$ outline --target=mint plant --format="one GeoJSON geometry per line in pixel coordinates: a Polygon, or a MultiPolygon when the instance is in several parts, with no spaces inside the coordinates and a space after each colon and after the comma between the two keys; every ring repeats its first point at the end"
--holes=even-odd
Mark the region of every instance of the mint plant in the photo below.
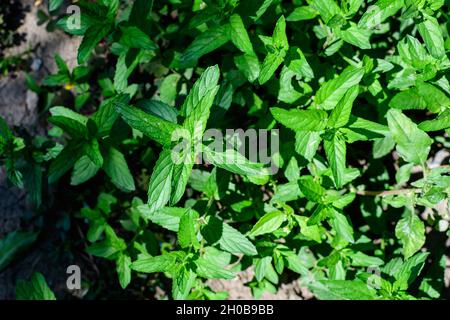
{"type": "MultiPolygon", "coordinates": [[[[76,1],[81,13],[79,29],[70,27],[73,16],[60,16],[57,25],[69,34],[83,37],[78,52],[78,66],[71,71],[60,56],[55,57],[59,70],[40,83],[30,78],[27,83],[43,100],[43,111],[51,128],[44,148],[15,137],[4,121],[0,122],[0,152],[12,183],[25,187],[34,198],[35,209],[58,205],[35,190],[82,188],[91,195],[81,195],[64,210],[83,226],[81,236],[88,241],[84,251],[113,267],[123,292],[135,286],[146,287],[151,279],[163,288],[169,299],[226,299],[228,292],[215,292],[209,284],[212,279],[231,280],[241,271],[252,270],[253,276],[248,285],[257,299],[265,292],[275,293],[284,279],[297,279],[319,299],[440,299],[444,292],[445,242],[449,234],[450,156],[450,112],[448,4],[443,1],[384,0],[363,2],[358,0],[264,1],[210,0],[198,1],[76,1]],[[18,157],[39,173],[33,183],[20,184],[25,169],[15,165],[18,157]],[[229,129],[243,129],[241,134],[214,136],[229,129]],[[272,132],[265,145],[261,145],[262,132],[272,132]],[[261,148],[269,153],[270,163],[262,161],[261,148]],[[66,90],[72,97],[64,101],[59,92],[66,90]]],[[[50,1],[50,11],[56,12],[62,1],[50,1]]],[[[27,288],[21,283],[20,297],[27,288]]]]}

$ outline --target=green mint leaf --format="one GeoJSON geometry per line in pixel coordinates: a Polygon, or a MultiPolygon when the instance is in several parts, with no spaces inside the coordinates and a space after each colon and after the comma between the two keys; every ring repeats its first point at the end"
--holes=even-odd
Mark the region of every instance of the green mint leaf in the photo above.
{"type": "Polygon", "coordinates": [[[389,107],[402,110],[409,110],[413,109],[422,110],[427,109],[431,112],[436,113],[446,109],[446,108],[450,107],[450,99],[440,90],[431,84],[420,82],[414,87],[401,92],[396,94],[389,103],[389,107]]]}
{"type": "Polygon", "coordinates": [[[43,275],[38,272],[32,274],[30,281],[19,280],[16,286],[16,300],[57,300],[53,292],[48,285],[43,275]]]}
{"type": "Polygon", "coordinates": [[[148,191],[148,202],[149,210],[147,218],[154,212],[162,208],[169,202],[171,191],[171,185],[173,173],[173,165],[174,167],[172,156],[170,150],[163,150],[160,155],[158,160],[155,165],[150,179],[148,191]]]}
{"type": "Polygon", "coordinates": [[[257,222],[249,233],[249,236],[254,237],[265,234],[273,232],[279,228],[286,219],[286,217],[284,213],[280,211],[275,211],[267,213],[262,217],[257,222]]]}
{"type": "Polygon", "coordinates": [[[197,267],[197,274],[207,279],[232,279],[236,276],[233,272],[223,268],[222,266],[218,265],[213,262],[206,259],[202,257],[201,257],[195,261],[195,263],[197,267]]]}
{"type": "Polygon", "coordinates": [[[0,271],[3,271],[17,256],[31,245],[37,238],[38,234],[34,232],[13,231],[6,235],[4,238],[0,239],[0,271]]]}
{"type": "Polygon", "coordinates": [[[337,34],[340,38],[346,42],[355,46],[361,49],[370,49],[371,47],[370,41],[371,31],[367,29],[360,28],[355,24],[351,23],[349,28],[341,30],[337,34]]]}
{"type": "Polygon", "coordinates": [[[93,25],[88,28],[78,50],[78,63],[81,64],[85,63],[91,54],[92,51],[103,38],[108,35],[111,29],[111,24],[108,22],[102,23],[93,25]]]}
{"type": "Polygon", "coordinates": [[[230,24],[226,24],[222,26],[213,27],[204,32],[195,38],[195,39],[183,53],[181,56],[179,61],[180,67],[186,67],[195,66],[198,59],[207,54],[221,47],[230,40],[230,24]]]}
{"type": "Polygon", "coordinates": [[[121,33],[121,37],[119,42],[123,45],[130,48],[134,48],[147,50],[152,51],[157,50],[157,46],[149,37],[149,36],[142,31],[137,27],[133,26],[129,26],[125,27],[120,27],[121,33]]]}
{"type": "Polygon", "coordinates": [[[75,185],[73,186],[79,185],[87,181],[96,175],[99,170],[101,167],[98,166],[93,163],[88,156],[82,156],[74,165],[74,167],[71,178],[71,185],[75,185]]]}
{"type": "Polygon", "coordinates": [[[120,286],[121,284],[122,289],[124,289],[128,286],[131,281],[131,271],[130,267],[131,263],[131,260],[129,256],[125,254],[120,254],[116,261],[116,270],[118,274],[119,280],[120,286]]]}
{"type": "Polygon", "coordinates": [[[343,183],[346,166],[346,144],[343,138],[338,134],[334,134],[331,140],[324,140],[324,145],[325,151],[332,173],[334,182],[336,187],[338,188],[342,187],[343,183]]]}
{"type": "Polygon", "coordinates": [[[332,111],[328,120],[327,124],[329,127],[338,128],[345,126],[349,121],[351,114],[353,103],[357,97],[359,92],[359,86],[355,85],[348,90],[332,111]]]}
{"type": "Polygon", "coordinates": [[[231,40],[236,47],[244,53],[250,55],[255,55],[252,44],[249,37],[246,29],[242,20],[240,16],[234,13],[230,18],[230,27],[231,40]]]}
{"type": "Polygon", "coordinates": [[[323,84],[317,92],[315,102],[324,109],[329,110],[334,108],[343,97],[350,88],[358,84],[361,80],[364,74],[364,69],[360,68],[348,67],[337,77],[323,84]]]}
{"type": "Polygon", "coordinates": [[[87,136],[87,130],[86,126],[88,118],[64,107],[54,107],[49,110],[52,116],[48,118],[49,122],[59,127],[65,131],[70,135],[75,138],[83,138],[87,136]]]}
{"type": "Polygon", "coordinates": [[[253,256],[257,254],[257,250],[251,241],[249,240],[240,232],[226,223],[219,219],[214,217],[210,217],[207,225],[202,228],[201,232],[207,242],[212,245],[218,243],[221,249],[230,253],[235,254],[244,254],[249,256],[253,256]]]}
{"type": "Polygon", "coordinates": [[[126,96],[122,96],[125,98],[115,100],[114,105],[117,111],[126,122],[133,128],[140,131],[148,137],[164,146],[168,146],[171,144],[172,134],[179,126],[175,124],[152,115],[138,108],[128,105],[126,96]]]}
{"type": "Polygon", "coordinates": [[[335,16],[341,13],[341,11],[339,7],[336,2],[337,1],[331,0],[315,0],[311,2],[311,7],[315,9],[319,13],[323,20],[326,24],[335,16]]]}
{"type": "Polygon", "coordinates": [[[367,283],[357,280],[320,280],[312,283],[308,286],[320,300],[372,300],[376,298],[374,290],[369,287],[367,283]]]}
{"type": "Polygon", "coordinates": [[[263,62],[260,70],[258,80],[261,85],[265,83],[271,79],[275,72],[282,63],[284,61],[284,57],[278,53],[268,53],[263,62]]]}
{"type": "Polygon", "coordinates": [[[199,216],[197,212],[191,209],[189,209],[181,216],[179,224],[179,228],[177,233],[177,237],[179,245],[183,248],[187,248],[191,246],[198,248],[200,244],[197,238],[197,220],[199,216]]]}
{"type": "Polygon", "coordinates": [[[404,7],[404,0],[379,0],[373,5],[368,7],[366,12],[363,15],[358,23],[359,26],[371,29],[377,26],[382,23],[388,18],[396,14],[400,10],[404,7]]]}
{"type": "Polygon", "coordinates": [[[158,256],[151,257],[153,256],[140,255],[137,260],[133,261],[130,266],[131,269],[138,272],[146,273],[165,272],[170,270],[173,266],[176,261],[175,255],[171,254],[165,254],[158,256]]]}
{"type": "Polygon", "coordinates": [[[437,59],[442,59],[445,55],[445,51],[444,40],[439,24],[435,18],[428,16],[424,21],[418,24],[418,28],[419,32],[423,39],[427,48],[431,55],[437,59]]]}
{"type": "Polygon", "coordinates": [[[260,163],[251,162],[238,152],[233,149],[228,149],[223,152],[218,152],[204,145],[204,150],[203,154],[206,160],[214,165],[218,167],[237,174],[248,177],[250,181],[256,184],[263,184],[267,183],[269,177],[269,173],[268,169],[264,168],[264,165],[260,163]]]}
{"type": "Polygon", "coordinates": [[[347,217],[345,215],[334,209],[330,211],[332,216],[330,223],[338,236],[343,238],[344,240],[348,242],[353,243],[355,242],[353,234],[353,229],[349,222],[347,217]]]}
{"type": "Polygon", "coordinates": [[[135,190],[135,186],[133,177],[129,169],[125,158],[123,154],[118,150],[113,147],[110,147],[105,156],[104,161],[103,168],[106,173],[111,179],[112,183],[118,188],[126,192],[130,192],[135,190]]]}
{"type": "Polygon", "coordinates": [[[270,109],[272,114],[275,119],[286,127],[295,131],[321,131],[325,129],[328,120],[328,116],[326,112],[322,110],[303,110],[293,109],[287,110],[275,107],[270,109]]]}
{"type": "Polygon", "coordinates": [[[405,215],[397,224],[395,230],[395,234],[397,238],[401,240],[403,247],[403,253],[406,260],[410,257],[420,249],[424,245],[425,241],[425,228],[424,224],[416,214],[411,212],[408,210],[405,215]]]}

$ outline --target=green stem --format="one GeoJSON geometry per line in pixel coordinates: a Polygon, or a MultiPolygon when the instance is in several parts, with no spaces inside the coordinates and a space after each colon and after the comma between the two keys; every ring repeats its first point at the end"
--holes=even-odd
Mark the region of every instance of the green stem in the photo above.
{"type": "Polygon", "coordinates": [[[411,193],[421,193],[423,189],[406,189],[390,190],[376,191],[364,190],[360,191],[356,191],[356,194],[363,196],[382,196],[399,195],[411,193]]]}

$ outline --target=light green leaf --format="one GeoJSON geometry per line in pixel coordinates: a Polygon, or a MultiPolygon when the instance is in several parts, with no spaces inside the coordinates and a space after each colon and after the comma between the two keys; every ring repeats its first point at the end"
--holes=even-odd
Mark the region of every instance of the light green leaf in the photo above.
{"type": "Polygon", "coordinates": [[[196,273],[190,269],[187,269],[183,264],[176,274],[172,283],[172,295],[173,299],[178,300],[186,300],[191,290],[195,283],[196,277],[196,273]]]}
{"type": "Polygon", "coordinates": [[[172,189],[170,200],[170,205],[175,205],[182,197],[185,192],[186,186],[191,172],[194,164],[194,160],[193,154],[190,154],[190,159],[182,162],[182,163],[174,165],[172,177],[172,189]]]}
{"type": "Polygon", "coordinates": [[[442,59],[445,55],[445,51],[444,40],[438,21],[434,18],[428,15],[425,20],[417,25],[419,32],[423,39],[427,48],[431,55],[437,59],[442,59]]]}
{"type": "Polygon", "coordinates": [[[279,82],[280,86],[278,94],[278,100],[287,103],[292,104],[296,101],[303,96],[303,93],[295,89],[292,83],[292,80],[297,74],[285,66],[284,65],[281,72],[279,82]]]}
{"type": "Polygon", "coordinates": [[[177,235],[178,242],[182,248],[187,248],[191,246],[198,248],[200,244],[197,238],[197,220],[199,216],[197,212],[191,209],[189,209],[181,216],[179,225],[179,229],[177,235]]]}
{"type": "Polygon", "coordinates": [[[319,300],[371,300],[376,298],[374,291],[370,287],[367,283],[357,280],[321,280],[311,283],[309,287],[319,300]]]}
{"type": "Polygon", "coordinates": [[[228,252],[235,254],[239,254],[241,253],[249,256],[253,256],[257,254],[257,250],[251,241],[246,238],[243,234],[233,227],[217,218],[211,216],[208,221],[208,224],[202,228],[202,234],[207,242],[212,245],[218,243],[221,249],[228,252]]]}
{"type": "Polygon", "coordinates": [[[252,44],[248,35],[247,31],[241,18],[238,14],[233,14],[230,18],[230,23],[231,29],[230,27],[231,40],[236,47],[244,53],[248,55],[255,55],[252,44]]]}
{"type": "Polygon", "coordinates": [[[288,182],[295,182],[299,179],[300,175],[300,169],[298,165],[297,159],[295,157],[291,157],[291,158],[289,161],[284,173],[285,177],[290,181],[288,182]]]}
{"type": "Polygon", "coordinates": [[[359,91],[359,85],[356,85],[348,89],[348,90],[343,97],[338,103],[337,105],[332,111],[328,120],[328,127],[339,128],[345,126],[349,121],[353,104],[358,95],[359,91]]]}
{"type": "Polygon", "coordinates": [[[258,163],[252,162],[247,159],[237,151],[233,149],[228,149],[223,152],[219,152],[215,151],[208,146],[204,146],[203,154],[206,160],[214,165],[218,167],[237,174],[248,177],[250,181],[256,184],[263,184],[267,183],[269,176],[269,170],[265,168],[262,163],[258,163]]]}
{"type": "Polygon", "coordinates": [[[396,181],[398,185],[402,185],[406,183],[409,179],[411,174],[412,169],[414,165],[413,163],[409,163],[400,167],[396,173],[395,178],[396,176],[396,181]]]}
{"type": "Polygon", "coordinates": [[[247,79],[248,81],[252,83],[257,79],[258,79],[260,72],[260,67],[258,57],[254,55],[245,54],[243,55],[235,56],[234,61],[237,67],[243,74],[247,79]]]}
{"type": "Polygon", "coordinates": [[[183,126],[193,132],[196,123],[200,122],[203,128],[206,126],[206,122],[209,117],[209,111],[219,88],[218,83],[220,75],[219,67],[216,65],[206,69],[194,84],[181,108],[181,114],[187,117],[183,126]]]}
{"type": "Polygon", "coordinates": [[[111,179],[115,186],[122,190],[126,192],[135,191],[135,186],[133,178],[129,169],[125,158],[123,154],[118,150],[112,147],[110,147],[105,156],[103,168],[106,173],[111,179]]]}
{"type": "Polygon", "coordinates": [[[288,69],[295,73],[297,76],[307,78],[314,78],[314,73],[310,65],[309,64],[300,48],[296,47],[291,47],[291,48],[288,53],[288,57],[289,61],[286,65],[288,69]]]}
{"type": "Polygon", "coordinates": [[[379,0],[373,5],[368,7],[367,10],[361,18],[358,24],[361,27],[365,27],[371,29],[377,26],[382,23],[391,16],[395,15],[398,11],[404,7],[404,0],[379,0]]]}
{"type": "MultiPolygon", "coordinates": [[[[176,108],[169,105],[161,101],[153,100],[142,100],[135,104],[146,112],[165,120],[169,121],[175,124],[177,123],[178,110],[176,108]]],[[[176,90],[176,85],[175,88],[176,90]]]]}
{"type": "MultiPolygon", "coordinates": [[[[178,92],[177,92],[179,80],[181,79],[181,74],[173,73],[164,78],[159,87],[159,97],[161,101],[166,104],[166,107],[161,107],[163,108],[161,116],[166,120],[176,123],[176,117],[179,111],[173,107],[175,105],[175,101],[177,97],[178,92]]],[[[153,106],[152,110],[157,116],[158,114],[159,108],[153,106]]],[[[151,99],[146,101],[152,101],[151,99]]]]}
{"type": "Polygon", "coordinates": [[[383,260],[377,257],[370,256],[360,251],[351,254],[350,257],[352,261],[352,265],[354,266],[363,267],[371,267],[380,266],[384,264],[383,260]]]}
{"type": "Polygon", "coordinates": [[[260,281],[265,277],[270,265],[271,265],[272,259],[272,257],[271,256],[267,256],[257,260],[255,264],[255,277],[257,281],[260,281]]]}
{"type": "Polygon", "coordinates": [[[343,40],[348,43],[358,47],[361,49],[370,49],[371,47],[370,41],[371,31],[367,29],[360,28],[355,24],[351,23],[350,27],[337,33],[338,36],[343,40]]]}
{"type": "Polygon", "coordinates": [[[131,260],[129,256],[125,254],[120,254],[116,261],[116,270],[118,274],[119,278],[119,282],[123,290],[124,289],[125,289],[131,281],[131,271],[130,267],[131,263],[131,260]]]}
{"type": "Polygon", "coordinates": [[[17,231],[13,231],[6,235],[4,238],[0,239],[0,272],[4,270],[18,255],[30,246],[37,238],[38,234],[34,232],[17,231]]]}
{"type": "Polygon", "coordinates": [[[48,7],[50,12],[57,10],[62,4],[64,0],[49,0],[48,7]]]}
{"type": "Polygon", "coordinates": [[[395,269],[390,273],[397,281],[401,288],[401,289],[406,290],[410,284],[412,284],[417,277],[421,272],[425,264],[426,260],[430,254],[429,252],[420,252],[406,259],[399,267],[395,269]]]}
{"type": "Polygon", "coordinates": [[[419,109],[419,110],[428,109],[430,112],[437,113],[450,107],[450,99],[440,90],[431,84],[420,82],[414,87],[401,92],[396,94],[389,103],[390,107],[402,110],[419,109]]]}
{"type": "Polygon", "coordinates": [[[384,125],[362,118],[351,115],[348,123],[346,128],[343,127],[338,130],[345,134],[346,140],[350,143],[357,141],[362,141],[380,139],[384,138],[391,135],[388,126],[384,125]]]}
{"type": "Polygon", "coordinates": [[[387,114],[388,125],[394,140],[397,144],[397,150],[399,154],[405,161],[414,163],[419,165],[424,163],[427,159],[430,148],[433,141],[427,134],[418,128],[416,124],[412,122],[409,118],[402,114],[401,111],[394,109],[390,109],[387,114]]]}
{"type": "Polygon", "coordinates": [[[315,102],[324,109],[328,110],[333,109],[344,96],[348,90],[350,88],[358,84],[361,80],[364,74],[364,68],[357,68],[350,66],[345,69],[339,76],[327,82],[321,86],[317,92],[315,102]]]}
{"type": "Polygon", "coordinates": [[[172,133],[180,126],[149,114],[138,108],[128,105],[127,96],[122,96],[122,99],[118,99],[114,101],[114,105],[117,111],[126,122],[133,128],[140,131],[148,137],[165,146],[171,145],[172,133]]]}
{"type": "Polygon", "coordinates": [[[300,233],[305,237],[312,240],[317,242],[320,243],[322,242],[320,229],[319,226],[315,225],[309,226],[307,225],[308,217],[296,215],[294,217],[296,220],[300,228],[300,233]]]}
{"type": "Polygon", "coordinates": [[[271,79],[277,69],[283,61],[289,46],[288,40],[286,34],[286,23],[283,15],[278,20],[274,29],[273,35],[271,41],[271,45],[273,50],[268,53],[263,62],[259,76],[259,82],[261,85],[265,83],[271,79]]]}
{"type": "Polygon", "coordinates": [[[339,7],[336,2],[337,1],[331,0],[313,0],[311,3],[311,7],[318,11],[323,20],[326,24],[335,16],[341,13],[341,11],[339,7]]]}
{"type": "Polygon", "coordinates": [[[91,119],[96,123],[98,130],[97,137],[103,137],[109,134],[112,127],[117,119],[119,115],[116,111],[114,107],[113,103],[116,98],[110,98],[112,99],[105,100],[100,106],[98,110],[94,114],[91,119]]]}
{"type": "Polygon", "coordinates": [[[254,3],[258,6],[256,10],[255,15],[251,16],[250,18],[255,21],[261,18],[262,16],[272,4],[275,1],[273,0],[262,0],[262,4],[261,1],[259,1],[254,3]]]}
{"type": "Polygon", "coordinates": [[[131,269],[140,272],[146,273],[165,272],[170,270],[173,266],[176,260],[175,255],[171,254],[165,254],[158,256],[151,257],[153,256],[141,255],[137,257],[139,258],[130,265],[131,269]]]}
{"type": "Polygon", "coordinates": [[[30,281],[19,280],[16,286],[16,300],[57,300],[54,294],[48,285],[43,275],[38,272],[32,274],[30,281]]]}
{"type": "Polygon", "coordinates": [[[102,155],[101,152],[99,143],[97,139],[93,139],[84,144],[85,149],[85,153],[92,162],[98,167],[102,167],[103,165],[104,160],[102,155]]]}
{"type": "Polygon", "coordinates": [[[330,211],[332,214],[332,218],[330,222],[333,228],[336,232],[337,236],[341,237],[348,242],[353,243],[354,243],[353,230],[353,229],[345,215],[334,209],[330,211]]]}
{"type": "Polygon", "coordinates": [[[79,47],[78,52],[78,63],[81,65],[86,62],[90,55],[92,51],[101,40],[110,32],[111,28],[111,24],[108,20],[108,22],[94,24],[87,29],[82,41],[79,47]]]}
{"type": "Polygon", "coordinates": [[[325,189],[317,182],[314,180],[312,176],[302,176],[299,180],[299,186],[301,191],[306,198],[311,201],[319,203],[323,201],[323,197],[325,193],[325,189]]]}
{"type": "Polygon", "coordinates": [[[225,223],[223,223],[222,236],[219,241],[219,244],[222,250],[232,253],[236,254],[240,253],[251,256],[256,255],[257,251],[255,247],[251,241],[247,239],[244,235],[237,230],[225,223]]]}
{"type": "Polygon", "coordinates": [[[105,225],[105,231],[106,237],[103,241],[95,243],[86,248],[86,252],[94,256],[101,257],[107,259],[114,259],[115,255],[127,248],[127,246],[124,240],[116,235],[115,231],[108,225],[105,225]]]}
{"type": "Polygon", "coordinates": [[[48,121],[64,130],[73,137],[84,138],[87,134],[87,127],[86,129],[87,118],[67,108],[63,107],[54,107],[49,110],[52,116],[48,118],[48,121]]]}
{"type": "Polygon", "coordinates": [[[195,66],[198,59],[207,54],[217,49],[226,43],[230,40],[230,24],[225,24],[225,25],[213,27],[204,32],[198,36],[194,40],[183,53],[181,57],[180,56],[179,67],[183,68],[195,66]]]}
{"type": "Polygon", "coordinates": [[[279,50],[283,50],[286,51],[289,49],[289,45],[286,33],[286,22],[284,16],[281,16],[278,20],[275,26],[272,38],[274,46],[279,50]]]}

